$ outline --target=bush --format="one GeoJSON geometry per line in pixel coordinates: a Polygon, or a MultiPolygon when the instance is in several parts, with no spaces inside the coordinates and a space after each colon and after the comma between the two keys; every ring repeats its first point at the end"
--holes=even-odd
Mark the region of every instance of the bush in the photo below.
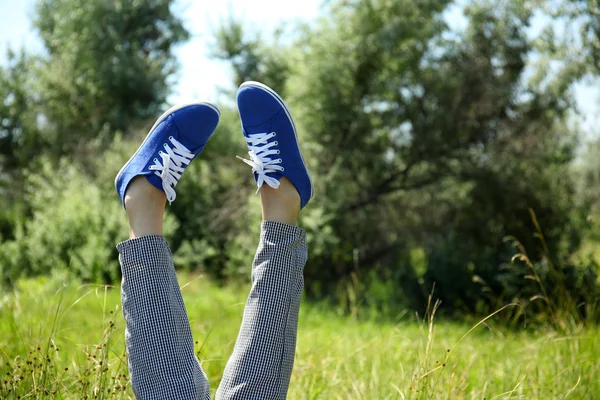
{"type": "MultiPolygon", "coordinates": [[[[125,160],[123,154],[114,150],[121,147],[127,149],[132,146],[116,138],[115,144],[91,166],[90,171],[101,171],[95,176],[85,171],[81,165],[72,165],[68,159],[62,159],[56,166],[49,162],[41,162],[38,171],[29,175],[26,180],[30,214],[18,220],[14,239],[3,242],[0,251],[0,263],[3,281],[7,283],[14,283],[19,277],[49,274],[52,270],[66,270],[84,282],[114,283],[120,276],[116,243],[127,238],[128,227],[125,213],[114,190],[113,181],[114,177],[125,160]]],[[[165,231],[167,235],[174,230],[175,222],[171,216],[165,219],[165,231]]]]}

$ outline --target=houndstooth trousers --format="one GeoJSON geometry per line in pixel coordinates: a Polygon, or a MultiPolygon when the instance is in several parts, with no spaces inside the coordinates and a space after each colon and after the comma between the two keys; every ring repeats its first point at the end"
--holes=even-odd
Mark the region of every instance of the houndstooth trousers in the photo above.
{"type": "MultiPolygon", "coordinates": [[[[137,399],[209,400],[210,396],[209,382],[195,354],[191,330],[174,269],[170,250],[163,236],[144,236],[117,244],[123,277],[122,286],[123,313],[126,323],[126,343],[132,387],[137,399]]],[[[285,399],[293,367],[299,310],[303,283],[303,269],[307,259],[306,233],[298,227],[276,222],[262,222],[260,240],[252,269],[252,287],[245,307],[242,324],[233,353],[226,366],[222,380],[216,394],[217,400],[285,399]]]]}

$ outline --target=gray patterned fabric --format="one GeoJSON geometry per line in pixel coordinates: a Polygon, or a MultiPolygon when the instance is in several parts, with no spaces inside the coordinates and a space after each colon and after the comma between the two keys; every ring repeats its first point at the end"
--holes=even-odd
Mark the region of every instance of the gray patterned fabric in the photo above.
{"type": "MultiPolygon", "coordinates": [[[[145,236],[121,243],[117,246],[123,275],[122,291],[123,311],[126,323],[126,341],[130,374],[134,393],[138,399],[184,399],[205,400],[210,399],[209,383],[194,352],[192,335],[176,277],[168,244],[162,236],[145,236]]],[[[228,363],[216,396],[217,400],[285,399],[293,367],[300,301],[303,285],[303,269],[307,259],[306,233],[295,226],[274,222],[263,222],[258,250],[254,260],[252,272],[252,287],[246,305],[242,324],[233,354],[228,363]]]]}
{"type": "Polygon", "coordinates": [[[123,313],[126,321],[126,343],[131,381],[134,393],[138,399],[179,399],[183,400],[210,399],[209,384],[195,355],[192,335],[177,280],[168,244],[162,236],[145,236],[121,243],[117,246],[123,275],[122,286],[123,313]]]}

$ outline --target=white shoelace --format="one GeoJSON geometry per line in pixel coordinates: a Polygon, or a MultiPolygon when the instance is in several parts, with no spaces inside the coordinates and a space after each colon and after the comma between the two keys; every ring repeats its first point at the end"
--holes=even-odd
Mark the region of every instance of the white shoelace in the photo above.
{"type": "Polygon", "coordinates": [[[236,157],[252,167],[253,172],[257,174],[257,194],[264,183],[275,189],[279,188],[280,184],[279,180],[267,175],[267,174],[285,170],[281,165],[282,159],[278,158],[273,159],[268,156],[280,154],[278,150],[272,148],[278,145],[278,141],[269,142],[270,139],[276,136],[275,132],[270,133],[265,133],[249,134],[246,139],[249,149],[250,160],[237,156],[236,157]]]}
{"type": "Polygon", "coordinates": [[[157,176],[161,177],[163,189],[170,204],[175,200],[176,196],[174,188],[186,167],[194,157],[194,153],[171,136],[168,138],[174,147],[172,149],[167,143],[163,144],[165,151],[158,151],[162,159],[162,163],[156,158],[154,158],[154,164],[148,168],[154,171],[157,176]]]}

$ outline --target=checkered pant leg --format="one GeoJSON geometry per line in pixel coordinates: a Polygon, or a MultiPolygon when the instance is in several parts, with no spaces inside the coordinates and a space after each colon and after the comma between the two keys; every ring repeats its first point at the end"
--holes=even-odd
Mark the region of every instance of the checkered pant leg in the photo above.
{"type": "Polygon", "coordinates": [[[295,226],[273,222],[263,222],[261,229],[261,240],[254,260],[252,274],[252,287],[245,307],[241,329],[232,355],[226,367],[225,372],[216,396],[217,400],[285,399],[287,393],[293,366],[296,343],[298,316],[303,285],[303,269],[307,259],[306,233],[295,226]]]}
{"type": "Polygon", "coordinates": [[[122,290],[123,313],[126,321],[126,343],[129,367],[133,391],[137,399],[148,399],[207,400],[211,398],[208,381],[195,355],[191,331],[173,266],[171,253],[167,243],[162,236],[145,236],[121,243],[117,246],[123,275],[122,290]]]}

